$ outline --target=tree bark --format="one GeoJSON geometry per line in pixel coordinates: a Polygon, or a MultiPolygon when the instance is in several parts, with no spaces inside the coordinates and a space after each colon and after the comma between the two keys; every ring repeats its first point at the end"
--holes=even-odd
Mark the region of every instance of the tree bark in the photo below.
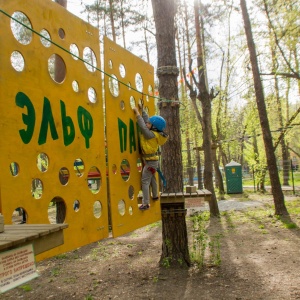
{"type": "Polygon", "coordinates": [[[240,0],[240,6],[241,6],[244,23],[245,30],[250,57],[251,64],[252,68],[255,92],[257,105],[263,136],[267,161],[272,189],[272,193],[274,198],[275,210],[275,215],[281,215],[288,214],[284,201],[284,196],[281,188],[274,150],[270,128],[267,114],[262,83],[260,78],[258,65],[255,44],[254,44],[250,20],[249,17],[245,0],[240,0]]]}
{"type": "MultiPolygon", "coordinates": [[[[167,182],[166,192],[170,193],[183,191],[182,159],[181,152],[181,137],[177,79],[179,73],[176,60],[175,33],[175,18],[177,7],[177,2],[173,0],[152,0],[153,13],[156,27],[156,38],[158,62],[157,69],[157,75],[159,79],[159,90],[160,98],[165,100],[159,102],[160,114],[167,122],[167,128],[166,130],[169,135],[169,140],[162,148],[162,169],[165,175],[167,182]]],[[[162,203],[162,247],[161,264],[168,263],[173,266],[181,265],[189,266],[190,264],[184,204],[184,202],[177,207],[177,203],[168,205],[162,203]]]]}
{"type": "Polygon", "coordinates": [[[163,238],[162,251],[163,255],[161,257],[160,263],[164,266],[190,266],[191,262],[190,261],[188,246],[187,230],[185,216],[184,212],[181,217],[176,214],[172,213],[172,211],[167,212],[162,214],[162,234],[163,238]]]}
{"type": "Polygon", "coordinates": [[[113,0],[109,0],[109,5],[110,9],[109,14],[110,12],[110,20],[112,29],[112,33],[113,41],[116,42],[115,24],[114,23],[114,9],[113,0]]]}
{"type": "Polygon", "coordinates": [[[197,85],[199,92],[197,97],[200,101],[202,105],[202,123],[203,139],[204,161],[204,184],[205,188],[212,192],[211,200],[209,202],[210,212],[211,216],[219,216],[219,210],[215,193],[214,189],[213,178],[213,161],[211,149],[212,143],[212,123],[211,116],[212,112],[211,103],[211,96],[208,91],[207,82],[207,78],[205,66],[205,57],[204,53],[202,36],[200,31],[199,8],[198,1],[194,1],[195,25],[196,29],[197,51],[197,62],[199,83],[197,85]]]}
{"type": "Polygon", "coordinates": [[[65,8],[67,8],[67,0],[56,0],[54,1],[65,8]]]}

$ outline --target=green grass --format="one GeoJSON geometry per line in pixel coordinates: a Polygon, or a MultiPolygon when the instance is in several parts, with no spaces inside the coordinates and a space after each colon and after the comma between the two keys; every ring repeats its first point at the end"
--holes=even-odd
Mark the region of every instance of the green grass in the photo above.
{"type": "Polygon", "coordinates": [[[26,292],[32,291],[32,287],[28,284],[26,284],[19,287],[21,288],[21,289],[26,292]]]}
{"type": "MultiPolygon", "coordinates": [[[[286,206],[289,213],[288,217],[274,215],[275,210],[273,203],[267,203],[263,206],[258,208],[239,211],[225,211],[220,213],[220,217],[212,227],[209,212],[202,212],[189,217],[188,220],[192,222],[192,244],[190,248],[191,261],[197,265],[200,268],[206,265],[220,266],[221,262],[222,240],[226,238],[231,232],[236,232],[245,225],[252,229],[253,231],[263,235],[275,233],[279,227],[282,230],[299,230],[300,218],[300,196],[298,199],[286,201],[286,206]]],[[[263,194],[261,197],[261,201],[263,201],[263,194]]]]}

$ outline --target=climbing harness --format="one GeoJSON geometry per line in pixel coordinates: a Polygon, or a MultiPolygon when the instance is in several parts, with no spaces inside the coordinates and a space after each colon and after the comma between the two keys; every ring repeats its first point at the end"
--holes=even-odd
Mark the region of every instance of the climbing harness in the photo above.
{"type": "Polygon", "coordinates": [[[161,168],[157,168],[156,172],[157,171],[159,175],[159,176],[161,179],[163,183],[163,187],[166,188],[167,182],[161,170],[159,169],[161,168]]]}
{"type": "Polygon", "coordinates": [[[166,188],[167,183],[165,178],[162,172],[159,167],[156,169],[150,166],[148,166],[147,169],[149,171],[153,174],[155,174],[156,170],[158,172],[159,176],[163,183],[163,187],[166,188]]]}
{"type": "Polygon", "coordinates": [[[159,151],[157,151],[157,152],[149,154],[145,154],[141,155],[144,157],[142,158],[148,158],[156,156],[158,156],[162,153],[159,151]]]}

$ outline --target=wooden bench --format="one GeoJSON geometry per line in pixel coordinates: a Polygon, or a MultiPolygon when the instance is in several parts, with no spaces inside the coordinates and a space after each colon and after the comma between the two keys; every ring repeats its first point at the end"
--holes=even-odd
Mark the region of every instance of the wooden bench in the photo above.
{"type": "Polygon", "coordinates": [[[19,225],[4,225],[4,232],[0,233],[0,253],[9,250],[13,249],[29,244],[33,244],[34,252],[35,255],[39,254],[43,252],[63,244],[64,242],[63,230],[69,226],[66,224],[21,224],[19,225]]]}

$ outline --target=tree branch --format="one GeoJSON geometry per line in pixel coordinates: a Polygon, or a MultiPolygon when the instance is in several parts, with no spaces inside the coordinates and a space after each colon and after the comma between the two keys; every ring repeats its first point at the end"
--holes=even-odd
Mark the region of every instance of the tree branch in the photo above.
{"type": "Polygon", "coordinates": [[[263,0],[266,14],[267,18],[269,22],[269,24],[273,32],[275,40],[275,42],[282,56],[288,67],[291,71],[291,72],[297,76],[296,78],[299,78],[299,75],[293,68],[288,60],[285,56],[284,52],[279,43],[279,39],[275,31],[275,29],[270,17],[270,15],[268,7],[266,0],[263,0]]]}
{"type": "Polygon", "coordinates": [[[281,76],[289,78],[294,78],[298,80],[300,80],[300,74],[294,73],[290,74],[292,73],[278,72],[271,72],[267,73],[260,73],[260,75],[268,75],[266,76],[272,75],[281,76]]]}
{"type": "Polygon", "coordinates": [[[285,126],[285,127],[281,132],[274,145],[274,151],[275,151],[281,140],[284,136],[285,135],[287,130],[288,130],[288,128],[291,124],[295,118],[296,118],[300,111],[300,106],[293,115],[288,121],[285,126]]]}

